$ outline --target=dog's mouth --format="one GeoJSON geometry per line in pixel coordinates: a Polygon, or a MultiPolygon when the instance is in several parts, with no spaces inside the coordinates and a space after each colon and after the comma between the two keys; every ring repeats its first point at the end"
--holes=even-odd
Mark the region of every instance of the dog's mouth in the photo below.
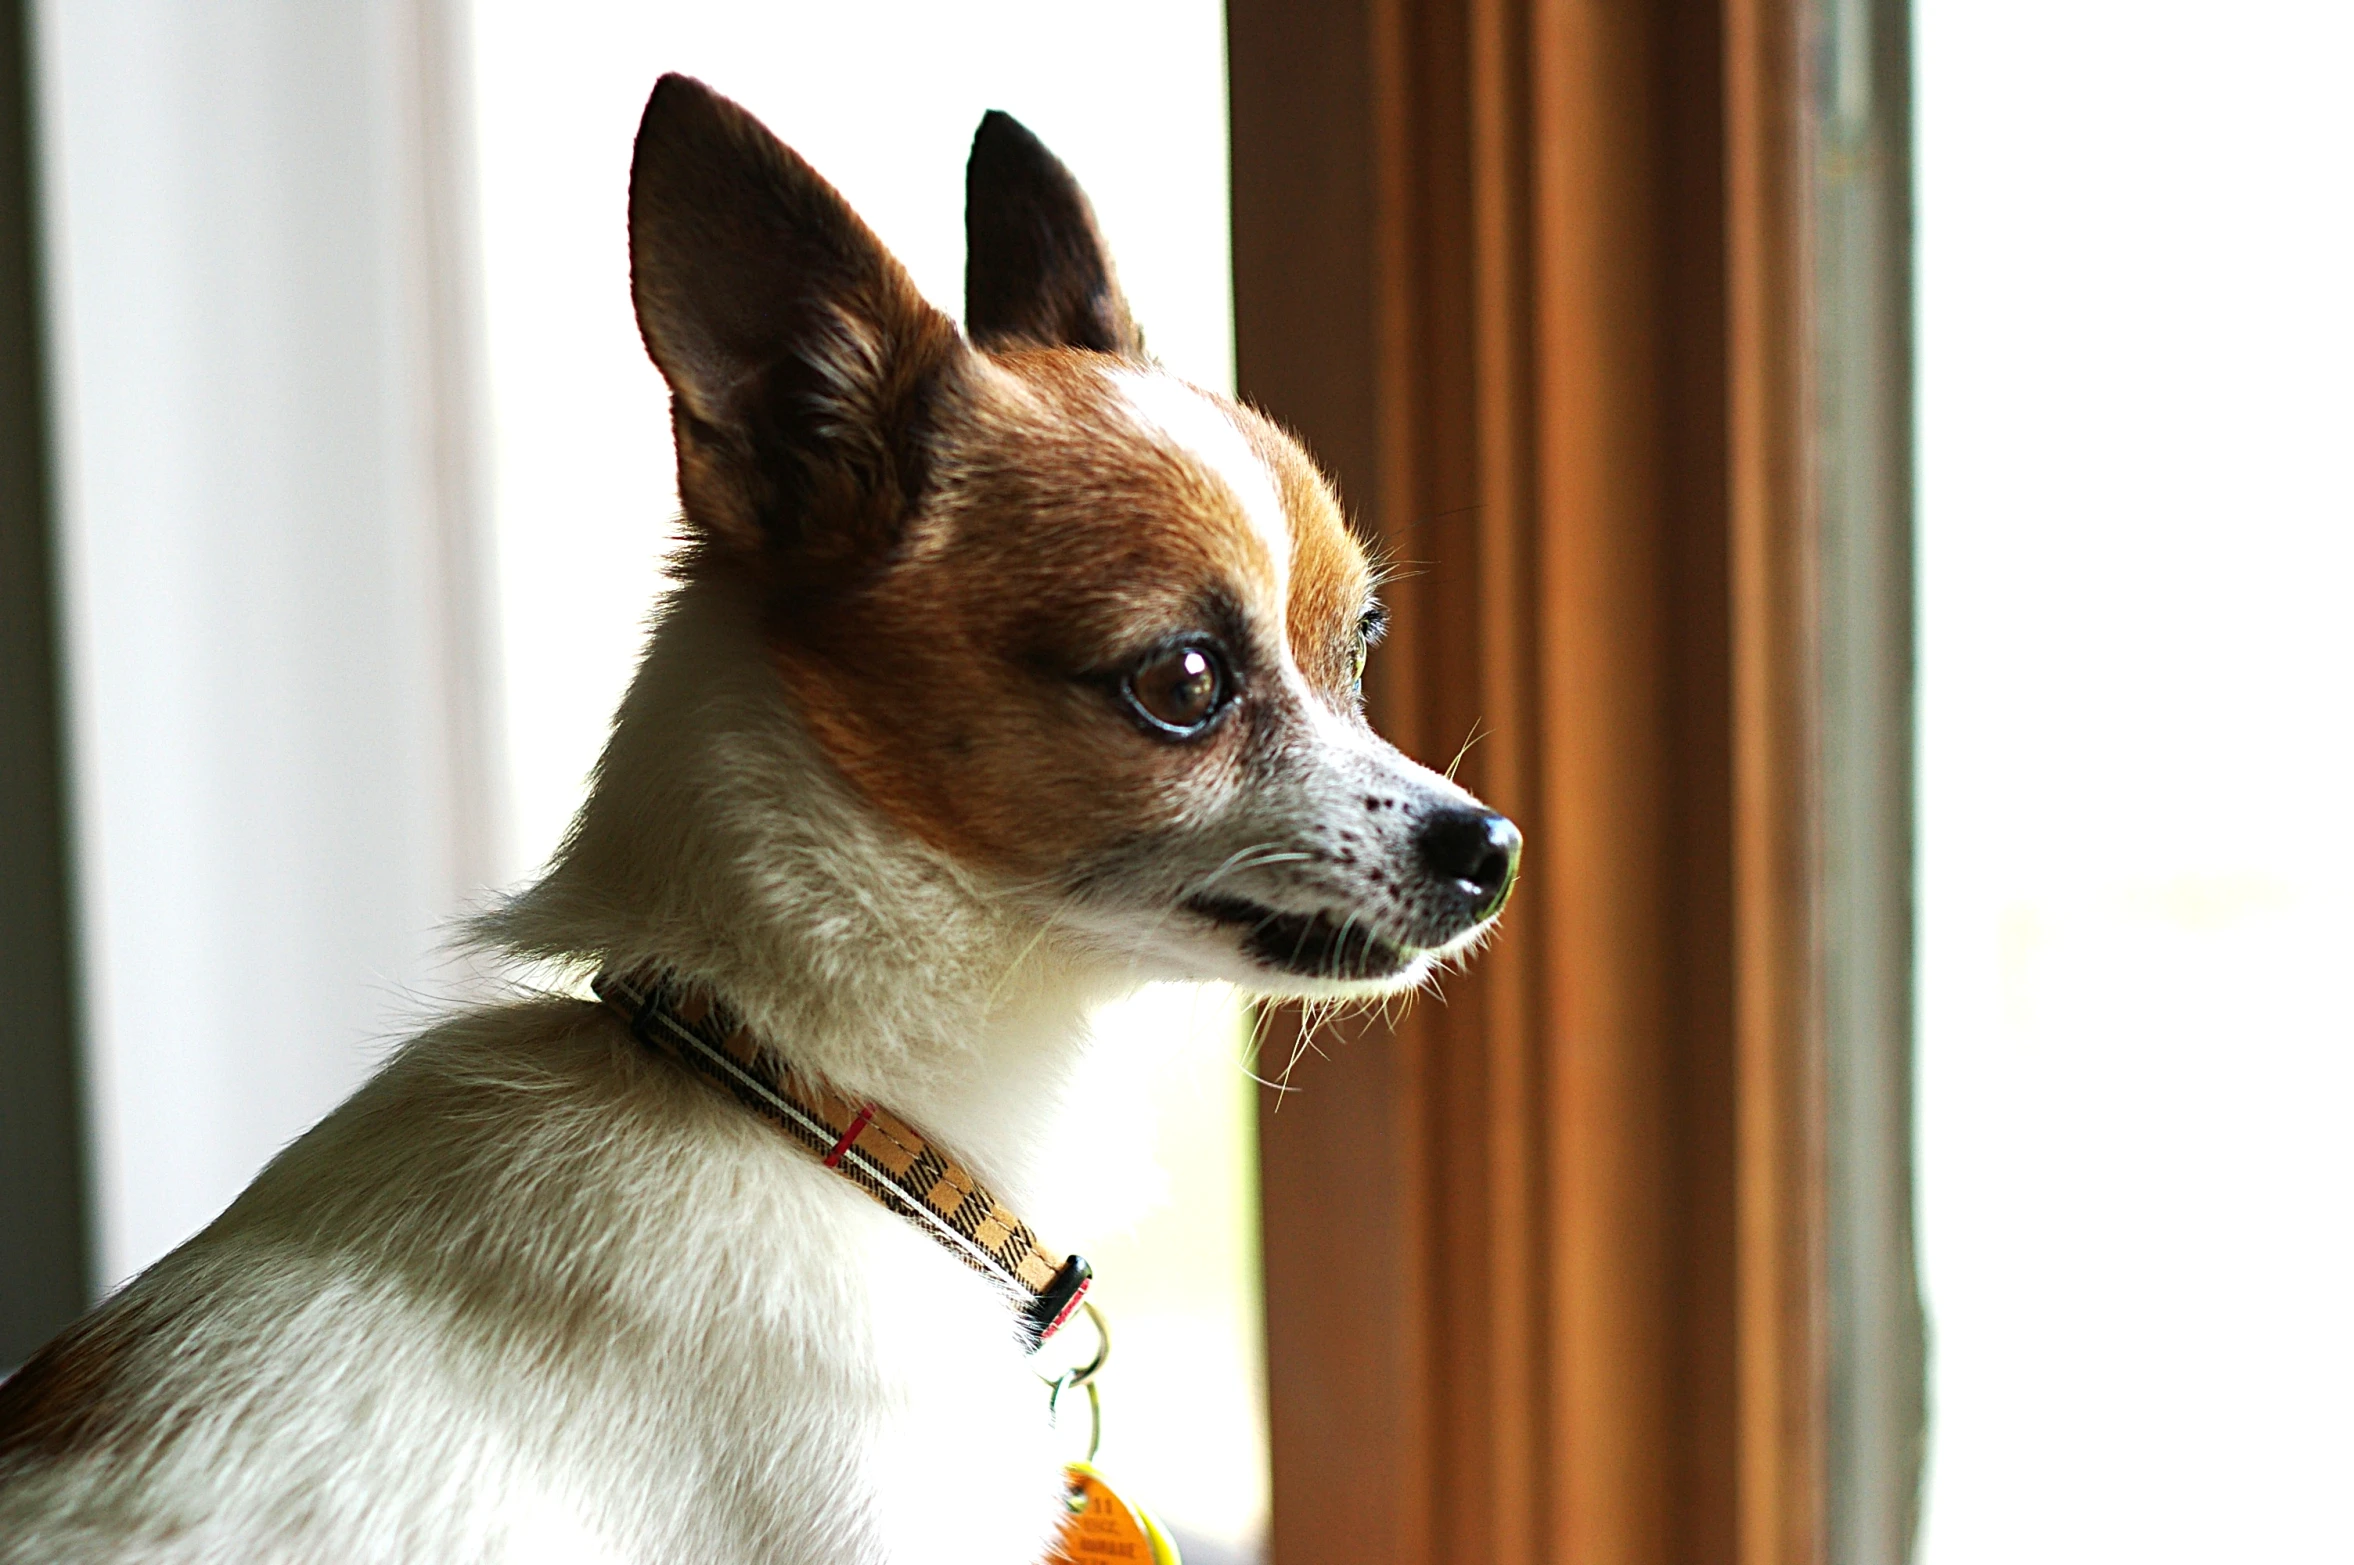
{"type": "Polygon", "coordinates": [[[1410,965],[1418,953],[1384,939],[1354,919],[1338,921],[1328,912],[1286,913],[1237,897],[1198,895],[1187,901],[1186,908],[1219,924],[1242,930],[1243,950],[1268,967],[1295,976],[1350,980],[1380,979],[1396,975],[1410,965]]]}

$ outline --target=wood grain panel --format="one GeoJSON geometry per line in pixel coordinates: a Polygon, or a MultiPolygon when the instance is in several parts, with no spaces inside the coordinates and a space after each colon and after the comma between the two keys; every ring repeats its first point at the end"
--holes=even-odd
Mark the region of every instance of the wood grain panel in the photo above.
{"type": "Polygon", "coordinates": [[[1520,820],[1530,849],[1504,932],[1471,969],[1399,1016],[1325,1024],[1262,1122],[1277,1561],[1799,1561],[1819,1555],[1819,1240],[1807,728],[1803,370],[1795,156],[1800,53],[1786,0],[1605,4],[1582,0],[1238,0],[1230,6],[1238,364],[1244,392],[1307,436],[1401,572],[1370,692],[1383,730],[1520,820]]]}

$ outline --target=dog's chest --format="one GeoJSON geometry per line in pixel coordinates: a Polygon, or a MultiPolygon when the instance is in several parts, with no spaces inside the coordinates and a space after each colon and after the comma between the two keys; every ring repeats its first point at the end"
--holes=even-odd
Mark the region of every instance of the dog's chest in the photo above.
{"type": "Polygon", "coordinates": [[[1030,1565],[1041,1557],[1061,1514],[1063,1445],[1049,1423],[1046,1385],[1015,1343],[1009,1304],[924,1235],[854,1193],[847,1209],[823,1190],[832,1221],[799,1238],[762,1297],[742,1301],[752,1324],[709,1361],[703,1395],[674,1405],[701,1428],[680,1431],[675,1449],[701,1469],[691,1479],[716,1521],[751,1499],[721,1530],[740,1532],[755,1558],[857,1562],[970,1561],[977,1565],[1030,1565]]]}

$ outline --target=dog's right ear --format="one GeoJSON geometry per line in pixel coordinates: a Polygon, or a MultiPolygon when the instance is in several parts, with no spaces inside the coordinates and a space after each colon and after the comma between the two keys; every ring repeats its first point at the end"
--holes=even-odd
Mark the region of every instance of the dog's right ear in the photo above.
{"type": "Polygon", "coordinates": [[[1027,128],[1003,111],[990,110],[976,131],[967,166],[966,320],[974,341],[986,349],[1073,347],[1134,359],[1146,355],[1143,337],[1132,316],[1089,200],[1068,168],[1027,128]]]}
{"type": "Polygon", "coordinates": [[[632,292],[643,340],[672,390],[681,502],[701,549],[786,561],[809,587],[888,548],[927,484],[928,420],[971,354],[952,322],[924,300],[903,269],[830,185],[745,110],[691,78],[667,74],[657,84],[641,118],[630,177],[629,218],[632,292]]]}

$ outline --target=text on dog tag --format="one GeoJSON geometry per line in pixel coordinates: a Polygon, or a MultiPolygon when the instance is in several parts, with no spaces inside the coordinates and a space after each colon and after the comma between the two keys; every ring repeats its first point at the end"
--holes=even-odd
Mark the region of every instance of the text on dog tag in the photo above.
{"type": "Polygon", "coordinates": [[[1178,1551],[1166,1532],[1144,1512],[1126,1503],[1088,1463],[1070,1463],[1066,1468],[1066,1513],[1060,1538],[1045,1565],[1181,1565],[1178,1551]]]}

